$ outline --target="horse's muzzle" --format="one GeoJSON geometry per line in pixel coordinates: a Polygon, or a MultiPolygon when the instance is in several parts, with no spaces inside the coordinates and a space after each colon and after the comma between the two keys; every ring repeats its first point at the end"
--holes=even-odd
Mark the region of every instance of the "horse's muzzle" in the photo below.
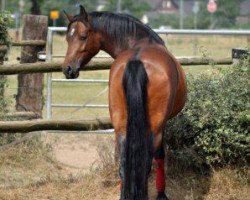
{"type": "Polygon", "coordinates": [[[69,79],[73,79],[78,78],[79,74],[79,69],[78,68],[74,68],[70,66],[67,66],[67,67],[63,69],[63,72],[66,78],[69,79]]]}

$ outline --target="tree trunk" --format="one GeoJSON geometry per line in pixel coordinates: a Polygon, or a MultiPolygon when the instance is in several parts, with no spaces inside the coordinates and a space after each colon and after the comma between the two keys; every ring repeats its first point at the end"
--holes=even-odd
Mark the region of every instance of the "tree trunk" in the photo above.
{"type": "Polygon", "coordinates": [[[41,13],[39,4],[37,0],[31,0],[32,5],[30,11],[32,15],[40,15],[41,13]]]}
{"type": "MultiPolygon", "coordinates": [[[[22,74],[18,75],[18,91],[16,99],[16,107],[17,111],[28,111],[35,112],[38,116],[42,116],[43,100],[43,93],[42,95],[43,87],[43,74],[39,73],[34,74],[22,74]]],[[[22,40],[46,40],[47,34],[47,26],[48,20],[47,16],[25,15],[23,19],[24,26],[23,29],[22,40]]],[[[33,63],[37,62],[37,53],[44,50],[46,46],[24,46],[21,50],[21,63],[33,63]]]]}

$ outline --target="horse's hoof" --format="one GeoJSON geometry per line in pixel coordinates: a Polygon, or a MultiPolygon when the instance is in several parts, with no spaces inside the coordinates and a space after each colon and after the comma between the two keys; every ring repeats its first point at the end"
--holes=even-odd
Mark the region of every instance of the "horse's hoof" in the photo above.
{"type": "Polygon", "coordinates": [[[169,200],[164,192],[159,192],[161,193],[158,193],[156,200],[169,200]]]}

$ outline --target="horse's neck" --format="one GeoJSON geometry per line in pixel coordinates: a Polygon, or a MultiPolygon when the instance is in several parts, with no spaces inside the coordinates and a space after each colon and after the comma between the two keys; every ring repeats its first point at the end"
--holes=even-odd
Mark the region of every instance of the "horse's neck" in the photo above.
{"type": "Polygon", "coordinates": [[[131,49],[140,46],[145,46],[149,44],[150,42],[151,41],[147,38],[144,38],[140,40],[137,40],[130,38],[127,39],[127,45],[122,47],[118,44],[116,43],[119,43],[111,39],[106,37],[107,38],[103,38],[102,46],[101,50],[105,51],[107,53],[112,57],[115,59],[120,53],[129,49],[131,49]]]}
{"type": "Polygon", "coordinates": [[[123,50],[116,45],[110,41],[111,42],[106,41],[108,42],[103,43],[101,50],[105,51],[107,53],[113,58],[115,59],[123,50]]]}

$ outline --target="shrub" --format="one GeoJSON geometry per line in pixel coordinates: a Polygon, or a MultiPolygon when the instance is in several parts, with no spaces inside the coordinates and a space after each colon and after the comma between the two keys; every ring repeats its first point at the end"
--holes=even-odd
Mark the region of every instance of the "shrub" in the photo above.
{"type": "Polygon", "coordinates": [[[6,113],[7,109],[8,102],[7,98],[4,97],[4,88],[7,87],[7,80],[5,78],[3,79],[2,80],[0,76],[0,119],[1,121],[1,116],[2,116],[6,113]]]}
{"type": "Polygon", "coordinates": [[[149,22],[150,25],[155,28],[159,28],[161,26],[169,26],[173,28],[179,28],[179,19],[177,15],[173,14],[167,14],[169,15],[164,14],[160,14],[154,17],[151,17],[149,22]]]}
{"type": "Polygon", "coordinates": [[[12,21],[11,17],[9,12],[5,11],[4,11],[0,13],[0,44],[8,44],[9,42],[8,33],[8,29],[7,31],[8,25],[9,27],[12,21]]]}
{"type": "MultiPolygon", "coordinates": [[[[11,23],[12,21],[9,13],[5,11],[0,13],[0,45],[3,44],[9,46],[8,27],[11,23]]],[[[9,101],[4,95],[4,90],[6,86],[7,88],[7,81],[5,77],[4,76],[0,76],[0,120],[6,120],[5,114],[6,114],[9,101]]],[[[14,138],[15,135],[8,135],[1,133],[0,134],[0,146],[9,142],[13,141],[15,137],[14,138]]],[[[6,53],[7,52],[0,52],[0,65],[3,60],[6,53]]]]}
{"type": "MultiPolygon", "coordinates": [[[[8,25],[9,27],[12,21],[11,18],[10,13],[4,11],[0,13],[0,45],[3,44],[9,46],[8,28],[8,25]]],[[[6,112],[6,108],[7,104],[6,100],[4,97],[4,88],[6,85],[6,79],[2,77],[0,77],[0,115],[6,112]]],[[[0,52],[0,65],[4,57],[6,52],[0,52]]]]}
{"type": "Polygon", "coordinates": [[[249,123],[250,119],[249,106],[249,69],[250,57],[242,60],[238,64],[225,70],[220,69],[218,74],[206,75],[202,75],[194,77],[190,76],[187,77],[188,89],[188,100],[184,109],[178,116],[170,120],[166,127],[165,142],[168,148],[168,154],[178,162],[181,166],[190,167],[215,166],[229,164],[246,164],[249,160],[250,151],[249,123]]]}

